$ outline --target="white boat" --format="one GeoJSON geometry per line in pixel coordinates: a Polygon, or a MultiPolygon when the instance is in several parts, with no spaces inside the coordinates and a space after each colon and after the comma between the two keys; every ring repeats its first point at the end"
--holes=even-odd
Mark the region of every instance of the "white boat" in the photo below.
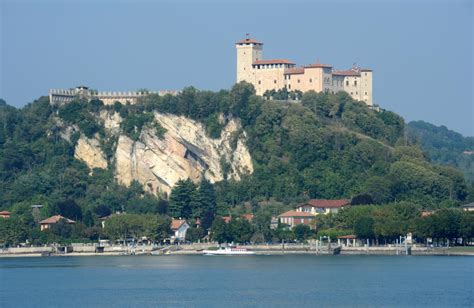
{"type": "Polygon", "coordinates": [[[203,250],[203,254],[206,255],[254,255],[255,253],[254,251],[250,251],[244,248],[232,247],[219,247],[219,249],[215,250],[203,250]]]}

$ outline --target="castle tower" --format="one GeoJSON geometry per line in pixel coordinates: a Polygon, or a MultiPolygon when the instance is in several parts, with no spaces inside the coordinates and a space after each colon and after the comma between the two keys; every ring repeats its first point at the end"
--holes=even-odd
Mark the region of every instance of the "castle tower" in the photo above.
{"type": "Polygon", "coordinates": [[[262,60],[263,51],[263,43],[262,43],[250,38],[247,33],[247,38],[237,42],[236,44],[237,56],[237,75],[236,82],[245,81],[252,83],[255,83],[255,79],[254,70],[252,65],[255,61],[262,60]]]}
{"type": "Polygon", "coordinates": [[[373,100],[372,79],[372,70],[370,69],[362,69],[360,70],[361,78],[361,100],[365,102],[368,106],[373,106],[373,100]]]}

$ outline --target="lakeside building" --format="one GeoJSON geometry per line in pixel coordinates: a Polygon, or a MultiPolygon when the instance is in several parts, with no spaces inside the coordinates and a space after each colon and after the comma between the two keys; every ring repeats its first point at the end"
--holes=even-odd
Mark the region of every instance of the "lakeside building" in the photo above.
{"type": "Polygon", "coordinates": [[[6,218],[6,219],[10,218],[11,214],[11,212],[7,211],[0,211],[0,218],[6,218]]]}
{"type": "Polygon", "coordinates": [[[305,212],[301,212],[293,210],[291,210],[278,215],[278,219],[280,223],[288,225],[290,228],[294,228],[297,225],[302,224],[310,226],[310,228],[314,229],[314,225],[312,222],[316,219],[316,215],[309,213],[305,212]]]}
{"type": "Polygon", "coordinates": [[[178,241],[180,242],[185,241],[187,231],[190,227],[186,220],[178,219],[173,219],[171,223],[171,229],[174,233],[172,237],[170,238],[174,241],[178,241]]]}
{"type": "Polygon", "coordinates": [[[296,209],[297,212],[303,212],[310,213],[314,215],[322,214],[337,213],[341,209],[349,205],[350,201],[346,199],[332,200],[312,199],[308,201],[297,206],[296,209]]]}
{"type": "Polygon", "coordinates": [[[304,92],[310,91],[335,93],[339,91],[346,91],[353,99],[365,102],[369,106],[373,106],[373,92],[372,85],[373,73],[371,69],[358,67],[354,64],[352,68],[344,70],[336,70],[330,65],[317,62],[309,65],[297,66],[294,62],[287,59],[263,59],[263,43],[251,38],[247,36],[248,37],[235,43],[237,54],[237,70],[236,82],[246,81],[254,85],[257,95],[263,95],[266,91],[277,90],[285,88],[289,91],[298,90],[304,92]]]}
{"type": "Polygon", "coordinates": [[[471,203],[467,204],[466,204],[462,206],[462,209],[465,211],[474,211],[474,202],[471,203]]]}
{"type": "Polygon", "coordinates": [[[77,223],[73,220],[67,218],[60,215],[56,215],[52,216],[39,222],[41,231],[46,230],[51,228],[51,226],[57,223],[62,219],[63,219],[69,224],[73,224],[77,223]]]}
{"type": "Polygon", "coordinates": [[[292,228],[299,224],[304,224],[310,226],[313,230],[315,227],[313,223],[317,215],[323,214],[326,215],[330,213],[337,214],[339,210],[344,208],[350,205],[350,201],[346,199],[332,200],[312,199],[296,206],[295,210],[291,210],[283,213],[272,219],[272,228],[276,228],[278,221],[281,223],[286,224],[291,228],[292,228]]]}

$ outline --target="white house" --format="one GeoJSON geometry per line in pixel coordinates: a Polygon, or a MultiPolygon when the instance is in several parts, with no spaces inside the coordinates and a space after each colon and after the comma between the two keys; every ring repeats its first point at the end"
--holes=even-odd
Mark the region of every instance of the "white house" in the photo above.
{"type": "Polygon", "coordinates": [[[186,221],[186,220],[177,219],[173,219],[171,223],[171,229],[174,233],[174,234],[171,238],[172,240],[179,241],[185,241],[187,231],[190,227],[186,221]]]}

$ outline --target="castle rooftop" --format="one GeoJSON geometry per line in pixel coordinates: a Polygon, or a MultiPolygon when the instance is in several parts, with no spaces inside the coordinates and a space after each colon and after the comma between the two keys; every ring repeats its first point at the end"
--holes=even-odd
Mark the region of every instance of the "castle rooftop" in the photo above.
{"type": "Polygon", "coordinates": [[[246,39],[243,39],[235,43],[236,44],[256,44],[263,45],[263,43],[253,39],[247,37],[246,39]]]}
{"type": "Polygon", "coordinates": [[[331,73],[334,75],[343,76],[360,76],[360,71],[351,69],[349,70],[335,70],[331,73]]]}
{"type": "Polygon", "coordinates": [[[284,71],[284,74],[287,75],[300,74],[304,74],[304,67],[296,67],[292,68],[289,68],[284,71]]]}
{"type": "Polygon", "coordinates": [[[327,64],[315,63],[314,64],[310,64],[306,66],[303,67],[307,68],[332,68],[332,66],[327,64]]]}

